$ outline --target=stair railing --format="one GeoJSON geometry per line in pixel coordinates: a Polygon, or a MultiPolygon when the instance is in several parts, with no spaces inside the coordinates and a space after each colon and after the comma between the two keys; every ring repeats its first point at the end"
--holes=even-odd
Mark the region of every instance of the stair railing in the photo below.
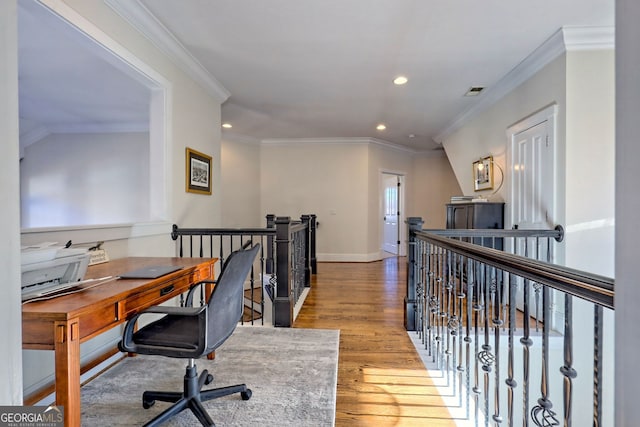
{"type": "MultiPolygon", "coordinates": [[[[176,252],[179,257],[193,257],[218,258],[220,262],[216,265],[221,266],[230,253],[248,243],[260,243],[262,247],[256,264],[250,273],[245,298],[245,314],[242,323],[265,325],[265,316],[270,316],[273,326],[290,327],[301,304],[304,289],[311,286],[311,274],[316,273],[312,260],[315,256],[315,248],[310,245],[315,241],[316,215],[303,215],[300,221],[292,221],[290,217],[277,217],[273,215],[267,215],[267,228],[181,228],[173,224],[172,239],[177,241],[176,252]]],[[[200,300],[206,300],[204,293],[200,300]]]]}
{"type": "Polygon", "coordinates": [[[608,401],[613,395],[613,354],[603,352],[603,342],[612,336],[614,284],[612,279],[553,264],[554,247],[563,240],[562,226],[552,230],[421,230],[421,218],[409,218],[407,287],[405,326],[416,333],[434,369],[439,370],[446,381],[447,394],[455,396],[452,405],[461,410],[461,416],[476,425],[517,425],[555,426],[610,425],[613,421],[612,402],[608,401]],[[534,382],[539,381],[539,392],[535,391],[534,382]],[[577,410],[591,405],[592,411],[577,410]]]}

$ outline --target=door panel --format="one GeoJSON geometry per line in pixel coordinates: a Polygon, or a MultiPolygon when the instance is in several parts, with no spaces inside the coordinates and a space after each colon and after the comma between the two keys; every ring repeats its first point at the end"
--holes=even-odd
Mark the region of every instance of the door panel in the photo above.
{"type": "MultiPolygon", "coordinates": [[[[554,169],[552,130],[548,121],[544,121],[519,133],[513,135],[511,143],[511,222],[514,227],[521,229],[553,229],[554,169]]],[[[545,243],[532,238],[527,240],[521,239],[514,250],[517,254],[545,261],[553,261],[545,243]]],[[[516,300],[518,309],[522,309],[524,304],[524,283],[519,280],[516,300]]],[[[530,303],[535,306],[540,303],[538,294],[531,284],[529,289],[530,303]]],[[[530,314],[535,317],[535,307],[530,314]]]]}
{"type": "Polygon", "coordinates": [[[400,177],[396,175],[383,174],[383,250],[390,253],[398,255],[399,243],[399,226],[398,222],[399,210],[399,182],[400,177]]]}

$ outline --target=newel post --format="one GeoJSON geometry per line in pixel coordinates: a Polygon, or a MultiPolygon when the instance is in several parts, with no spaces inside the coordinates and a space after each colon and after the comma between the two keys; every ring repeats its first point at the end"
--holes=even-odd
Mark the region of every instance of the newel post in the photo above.
{"type": "Polygon", "coordinates": [[[273,324],[277,327],[291,327],[293,322],[293,312],[294,306],[293,295],[291,289],[292,273],[291,250],[291,221],[290,217],[278,217],[275,219],[276,233],[275,241],[277,282],[276,285],[276,294],[273,305],[273,324]]]}
{"type": "Polygon", "coordinates": [[[406,330],[411,331],[416,330],[416,285],[417,277],[416,266],[417,248],[415,232],[421,231],[424,223],[421,217],[408,217],[405,222],[408,226],[407,251],[407,285],[406,294],[404,300],[404,325],[406,330]]]}
{"type": "Polygon", "coordinates": [[[304,273],[305,287],[311,287],[311,247],[310,243],[311,241],[311,219],[310,215],[301,215],[301,222],[306,226],[306,230],[304,234],[305,238],[303,243],[304,247],[305,260],[304,261],[304,273]]]}
{"type": "MultiPolygon", "coordinates": [[[[266,250],[265,271],[268,274],[273,274],[274,261],[273,246],[274,239],[272,235],[268,235],[267,238],[266,250]]],[[[275,228],[275,222],[276,216],[273,214],[266,214],[266,228],[271,229],[275,228]]]]}
{"type": "Polygon", "coordinates": [[[317,220],[317,216],[314,214],[310,214],[310,252],[311,250],[310,258],[311,270],[312,274],[317,274],[317,268],[316,245],[316,240],[317,220]]]}

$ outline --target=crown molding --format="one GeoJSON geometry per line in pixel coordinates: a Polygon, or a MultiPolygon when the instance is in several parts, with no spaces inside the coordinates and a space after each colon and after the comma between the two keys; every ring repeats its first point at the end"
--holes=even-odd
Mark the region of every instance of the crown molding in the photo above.
{"type": "Polygon", "coordinates": [[[201,85],[221,104],[229,98],[230,93],[180,42],[139,0],[104,0],[107,5],[149,40],[164,53],[180,68],[188,75],[201,85]]]}
{"type": "Polygon", "coordinates": [[[562,27],[509,72],[492,87],[487,89],[477,103],[462,113],[433,138],[435,142],[440,144],[455,132],[461,128],[480,113],[494,104],[534,75],[553,60],[568,51],[582,51],[591,50],[614,49],[615,28],[611,27],[562,27]]]}
{"type": "Polygon", "coordinates": [[[253,137],[240,134],[228,131],[223,130],[221,133],[221,140],[235,143],[239,143],[251,145],[260,145],[261,141],[258,139],[253,137]]]}
{"type": "Polygon", "coordinates": [[[24,133],[21,133],[19,138],[20,142],[20,149],[22,150],[26,147],[39,141],[47,137],[52,132],[45,126],[38,126],[24,133]]]}
{"type": "Polygon", "coordinates": [[[611,26],[601,27],[563,27],[564,43],[567,51],[594,50],[603,50],[607,49],[611,50],[615,48],[615,28],[611,26]]]}
{"type": "Polygon", "coordinates": [[[261,144],[266,145],[290,145],[313,144],[322,144],[326,145],[337,144],[353,144],[351,145],[367,144],[371,142],[371,138],[363,137],[321,137],[317,138],[268,138],[261,140],[261,144]]]}
{"type": "Polygon", "coordinates": [[[367,137],[328,137],[326,138],[278,138],[264,139],[260,142],[265,145],[277,145],[284,146],[288,145],[315,144],[332,145],[330,144],[343,145],[377,145],[386,148],[411,154],[419,153],[414,149],[399,145],[386,141],[375,138],[367,137]]]}
{"type": "Polygon", "coordinates": [[[99,122],[88,122],[84,123],[55,124],[47,127],[51,134],[80,134],[85,133],[89,134],[112,133],[140,133],[149,132],[149,122],[111,122],[107,123],[99,122]]]}

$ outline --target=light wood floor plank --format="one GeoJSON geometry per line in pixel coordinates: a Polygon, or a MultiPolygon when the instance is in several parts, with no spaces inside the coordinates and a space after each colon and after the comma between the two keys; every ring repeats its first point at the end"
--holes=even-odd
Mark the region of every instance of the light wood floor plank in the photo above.
{"type": "Polygon", "coordinates": [[[455,426],[403,326],[406,267],[406,258],[389,258],[383,261],[368,263],[319,263],[318,271],[309,294],[294,326],[302,328],[337,329],[341,331],[340,342],[336,410],[336,426],[455,426]]]}

